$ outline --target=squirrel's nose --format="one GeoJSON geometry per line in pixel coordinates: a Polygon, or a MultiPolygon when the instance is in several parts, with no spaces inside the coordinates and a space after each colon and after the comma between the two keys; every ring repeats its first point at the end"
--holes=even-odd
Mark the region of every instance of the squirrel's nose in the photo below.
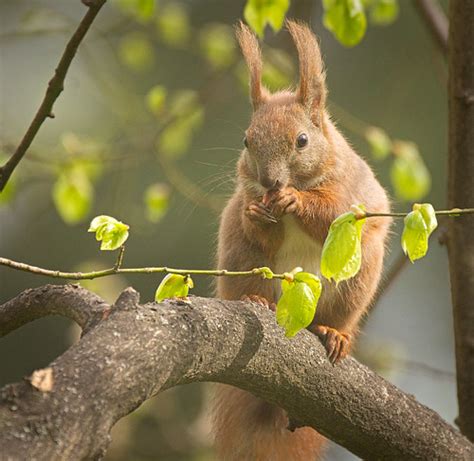
{"type": "Polygon", "coordinates": [[[267,189],[271,190],[272,189],[279,189],[281,186],[281,181],[272,179],[267,176],[262,176],[259,181],[261,185],[267,189]]]}

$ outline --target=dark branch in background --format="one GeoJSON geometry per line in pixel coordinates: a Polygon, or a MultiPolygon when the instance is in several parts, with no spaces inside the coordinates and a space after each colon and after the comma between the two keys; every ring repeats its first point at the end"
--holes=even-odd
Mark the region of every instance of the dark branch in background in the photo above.
{"type": "Polygon", "coordinates": [[[437,44],[443,54],[447,56],[448,48],[448,32],[449,24],[446,15],[437,0],[415,0],[415,6],[424,20],[437,44]]]}
{"type": "Polygon", "coordinates": [[[46,118],[55,118],[52,110],[55,102],[64,88],[64,81],[72,61],[80,44],[98,13],[107,0],[81,0],[88,8],[88,10],[68,43],[56,69],[54,75],[48,84],[47,90],[43,100],[35,116],[23,138],[14,153],[10,158],[0,169],[0,193],[4,189],[11,175],[16,167],[24,156],[46,118]]]}
{"type": "MultiPolygon", "coordinates": [[[[450,26],[449,49],[449,141],[448,203],[461,205],[474,202],[474,26],[474,2],[470,0],[450,0],[449,7],[450,26]]],[[[467,216],[463,223],[451,221],[448,223],[447,244],[448,249],[455,338],[455,345],[459,412],[458,423],[461,430],[469,439],[474,441],[474,297],[474,217],[467,216]]]]}
{"type": "MultiPolygon", "coordinates": [[[[103,456],[110,441],[110,430],[117,420],[133,411],[145,400],[162,391],[177,385],[200,381],[216,381],[238,386],[286,409],[292,420],[317,428],[320,432],[365,459],[436,459],[465,460],[474,458],[474,445],[434,413],[350,357],[337,366],[330,365],[323,347],[311,333],[305,331],[290,341],[275,323],[273,312],[251,303],[201,298],[140,305],[138,294],[130,288],[122,293],[105,320],[98,323],[73,346],[46,369],[35,373],[49,376],[49,386],[36,386],[32,378],[4,387],[0,392],[0,445],[5,459],[16,459],[19,453],[28,459],[57,460],[97,459],[103,456]]],[[[44,306],[43,313],[66,314],[97,307],[97,298],[82,289],[66,286],[46,286],[23,293],[7,303],[7,310],[15,309],[26,322],[29,298],[44,306]],[[65,296],[61,304],[61,290],[65,296]]]]}

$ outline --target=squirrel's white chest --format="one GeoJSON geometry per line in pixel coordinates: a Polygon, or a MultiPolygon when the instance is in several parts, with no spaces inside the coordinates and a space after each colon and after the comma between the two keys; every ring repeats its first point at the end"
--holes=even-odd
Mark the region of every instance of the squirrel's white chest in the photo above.
{"type": "Polygon", "coordinates": [[[309,272],[318,275],[320,271],[320,265],[322,246],[308,235],[296,221],[293,216],[286,216],[283,218],[284,230],[284,240],[276,255],[274,267],[274,271],[279,273],[288,272],[297,267],[302,267],[305,272],[309,272]]]}

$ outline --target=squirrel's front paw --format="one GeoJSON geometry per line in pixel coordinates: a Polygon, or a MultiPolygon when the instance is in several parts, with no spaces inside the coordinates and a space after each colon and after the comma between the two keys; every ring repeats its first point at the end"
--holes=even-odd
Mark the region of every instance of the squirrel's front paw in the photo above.
{"type": "Polygon", "coordinates": [[[245,215],[251,220],[261,224],[276,223],[277,221],[270,211],[270,209],[261,202],[255,201],[250,203],[250,204],[245,211],[245,215]]]}
{"type": "Polygon", "coordinates": [[[297,213],[301,206],[301,197],[298,190],[292,187],[285,187],[287,188],[276,190],[271,190],[266,193],[263,199],[263,203],[271,212],[274,217],[278,218],[285,214],[297,213]]]}

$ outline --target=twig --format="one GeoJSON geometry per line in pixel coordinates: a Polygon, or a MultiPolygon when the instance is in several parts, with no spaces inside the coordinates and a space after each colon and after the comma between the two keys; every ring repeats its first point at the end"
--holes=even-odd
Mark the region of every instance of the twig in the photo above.
{"type": "Polygon", "coordinates": [[[416,0],[414,4],[419,13],[422,17],[429,29],[438,46],[443,54],[446,55],[448,50],[448,32],[449,24],[446,15],[437,1],[438,0],[416,0]]]}
{"type": "MultiPolygon", "coordinates": [[[[408,213],[399,212],[395,213],[388,213],[370,212],[356,211],[355,214],[356,219],[362,219],[376,217],[385,217],[402,218],[406,217],[408,213]]],[[[435,211],[435,215],[440,216],[449,216],[453,217],[457,216],[462,215],[474,214],[474,208],[469,208],[461,209],[457,208],[453,208],[449,210],[443,210],[435,211]]]]}
{"type": "Polygon", "coordinates": [[[80,44],[98,13],[107,0],[81,0],[89,8],[67,45],[56,69],[54,75],[48,84],[47,90],[43,100],[35,116],[23,138],[14,153],[10,158],[0,169],[0,193],[4,189],[12,173],[23,157],[28,149],[46,118],[55,118],[52,110],[55,102],[64,88],[64,82],[67,72],[80,44]]]}
{"type": "MultiPolygon", "coordinates": [[[[232,276],[262,276],[268,272],[268,268],[256,268],[245,271],[230,271],[223,269],[208,270],[204,269],[180,269],[164,267],[121,268],[120,255],[119,253],[119,259],[114,267],[102,270],[86,272],[67,272],[63,271],[46,269],[0,257],[0,265],[23,271],[45,276],[56,278],[75,280],[82,280],[93,279],[118,274],[153,274],[160,273],[186,275],[232,276]]],[[[291,279],[292,273],[283,273],[281,274],[272,274],[271,278],[282,279],[291,279]]]]}

